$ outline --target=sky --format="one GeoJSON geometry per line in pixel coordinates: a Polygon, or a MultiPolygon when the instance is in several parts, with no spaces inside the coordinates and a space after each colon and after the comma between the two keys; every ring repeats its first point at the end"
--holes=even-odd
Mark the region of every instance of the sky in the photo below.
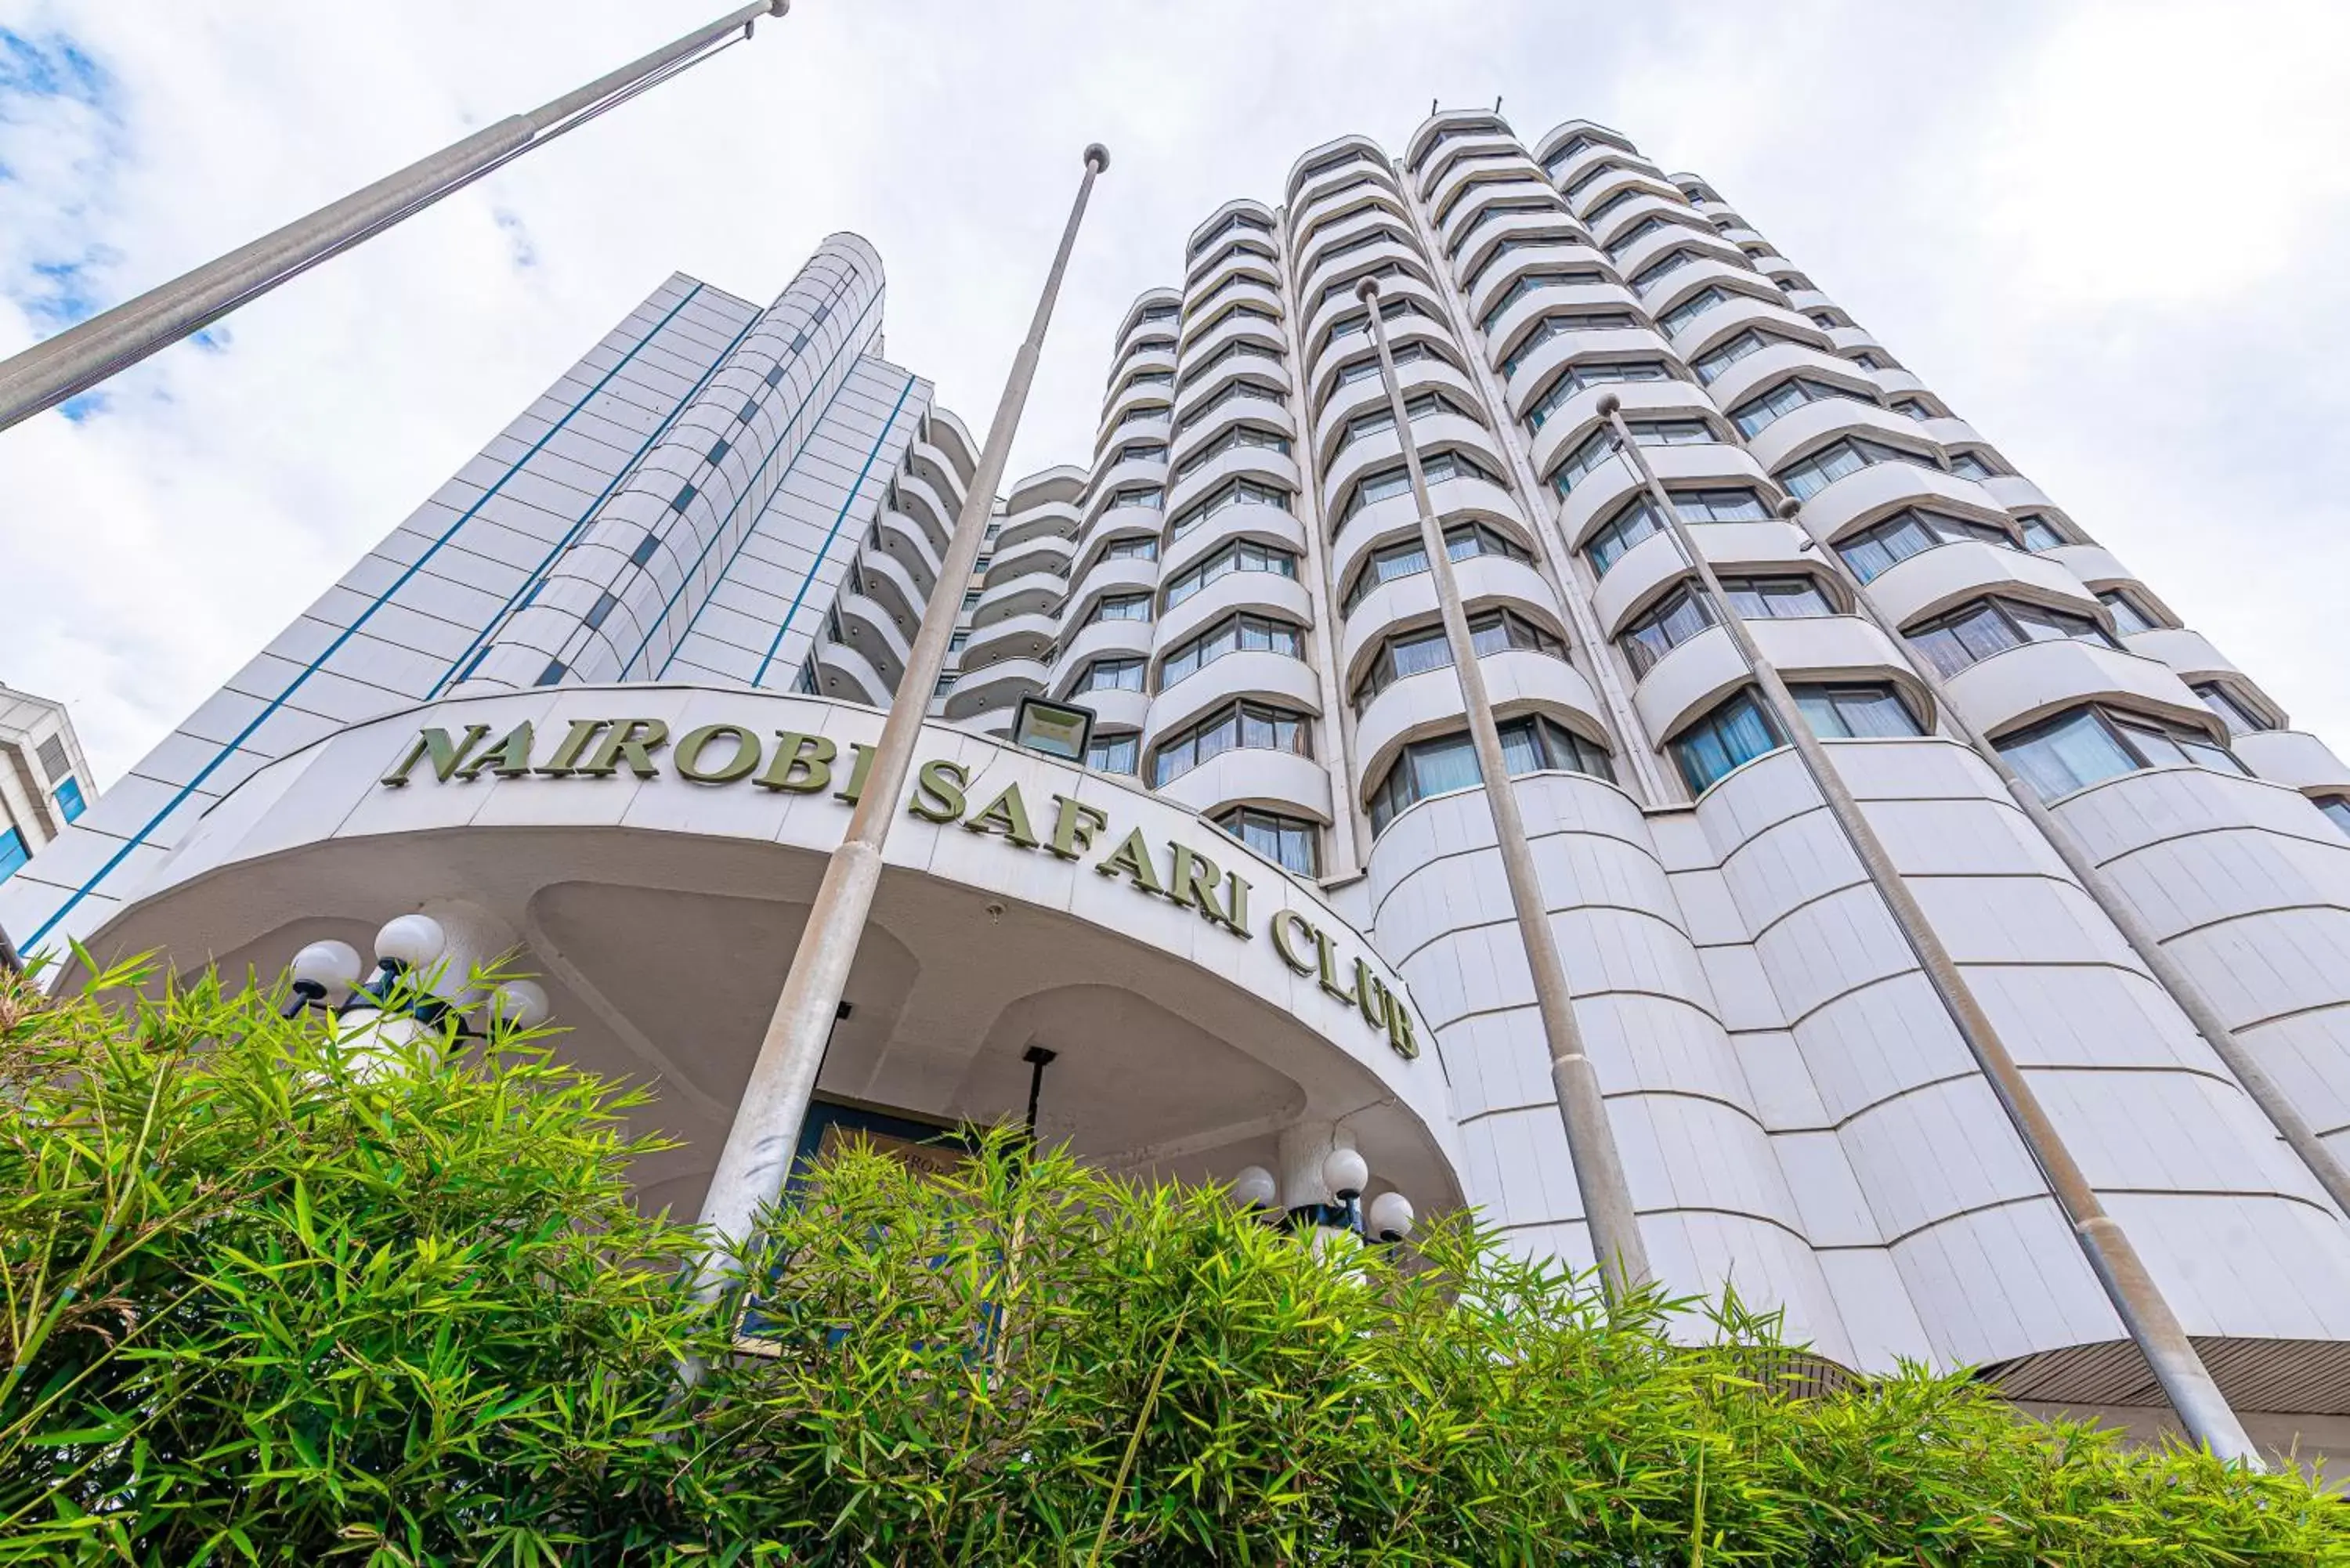
{"type": "MultiPolygon", "coordinates": [[[[1397,152],[1431,108],[1501,107],[1526,141],[1575,117],[1616,126],[1669,171],[1697,172],[2293,716],[2350,755],[2350,678],[2338,653],[2350,535],[2350,5],[1728,3],[1291,0],[802,0],[753,39],[299,279],[66,409],[0,434],[0,681],[67,701],[103,780],[120,774],[673,270],[764,303],[828,232],[861,231],[886,259],[888,355],[926,376],[976,431],[993,409],[1091,140],[1110,146],[1010,471],[1087,457],[1116,320],[1143,288],[1179,281],[1184,235],[1232,196],[1274,201],[1297,154],[1342,132],[1365,131],[1397,152]]],[[[723,0],[401,0],[397,5],[0,0],[0,356],[178,274],[499,118],[536,105],[723,12],[723,0]]]]}

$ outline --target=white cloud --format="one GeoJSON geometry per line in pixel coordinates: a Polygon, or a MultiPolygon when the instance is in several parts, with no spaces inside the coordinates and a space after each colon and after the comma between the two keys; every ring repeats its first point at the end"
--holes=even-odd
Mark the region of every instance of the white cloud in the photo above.
{"type": "MultiPolygon", "coordinates": [[[[1798,0],[1766,7],[1487,3],[1089,5],[804,0],[755,39],[236,315],[225,351],[178,348],[120,379],[104,414],[74,424],[54,414],[1,436],[0,679],[71,701],[102,770],[115,775],[672,268],[764,301],[832,229],[870,235],[890,267],[888,348],[976,425],[991,410],[1090,139],[1112,147],[1013,469],[1088,456],[1108,335],[1133,294],[1179,275],[1183,234],[1230,195],[1274,197],[1297,153],[1348,130],[1398,148],[1429,107],[1492,100],[1530,137],[1576,115],[1617,125],[1670,168],[1700,171],[1976,426],[2307,724],[2350,742],[2350,692],[2327,649],[2350,501],[2325,462],[2350,415],[2331,350],[2350,319],[2337,254],[2350,220],[2345,15],[2333,6],[1896,6],[1798,0]]],[[[713,0],[578,0],[562,10],[436,0],[361,8],[257,0],[232,8],[0,0],[0,28],[29,40],[72,37],[106,75],[98,102],[0,93],[0,350],[49,329],[25,302],[56,287],[35,265],[90,259],[76,278],[109,300],[170,275],[493,119],[536,103],[716,13],[713,0]]]]}

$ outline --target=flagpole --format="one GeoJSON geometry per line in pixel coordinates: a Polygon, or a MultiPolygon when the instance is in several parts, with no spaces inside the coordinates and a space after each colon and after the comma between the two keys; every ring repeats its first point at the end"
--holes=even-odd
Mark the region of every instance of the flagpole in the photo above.
{"type": "Polygon", "coordinates": [[[1085,172],[1027,333],[1015,357],[961,511],[936,587],[930,597],[843,841],[831,857],[703,1201],[700,1220],[711,1241],[697,1283],[705,1299],[714,1298],[727,1284],[736,1250],[750,1240],[763,1209],[779,1197],[790,1169],[830,1031],[875,898],[887,835],[899,808],[929,702],[944,664],[963,584],[973,568],[1037,364],[1043,342],[1095,180],[1108,165],[1108,151],[1097,143],[1084,151],[1085,172]]]}
{"type": "Polygon", "coordinates": [[[65,330],[0,363],[0,431],[85,391],[318,264],[409,217],[511,161],[731,47],[736,31],[747,39],[756,17],[785,16],[790,0],[758,0],[535,110],[508,118],[222,257],[65,330]]]}

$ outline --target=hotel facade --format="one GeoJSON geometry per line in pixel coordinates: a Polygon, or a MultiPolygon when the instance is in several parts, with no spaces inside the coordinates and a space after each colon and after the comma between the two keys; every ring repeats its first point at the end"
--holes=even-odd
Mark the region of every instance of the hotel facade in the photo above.
{"type": "Polygon", "coordinates": [[[1392,153],[1349,137],[1301,156],[1274,203],[1239,199],[1206,216],[1118,330],[1093,451],[1008,487],[971,581],[938,580],[977,444],[918,374],[881,358],[882,260],[861,238],[835,235],[767,306],[672,276],[0,891],[0,924],[29,952],[84,943],[276,977],[297,949],[429,913],[455,961],[518,954],[583,1064],[659,1083],[651,1121],[683,1140],[641,1172],[648,1199],[692,1214],[927,603],[959,628],[818,1087],[827,1126],[1017,1120],[1119,1172],[1203,1179],[1264,1166],[1289,1207],[1321,1202],[1324,1155],[1346,1145],[1424,1214],[1471,1205],[1526,1251],[1593,1258],[1539,1019],[1359,286],[1371,277],[1651,1267],[1673,1291],[1737,1290],[1843,1368],[1976,1365],[2015,1400],[2159,1428],[2161,1399],[2028,1142],[1837,814],[1822,796],[1657,507],[1669,498],[2040,1106],[2257,1441],[2350,1449],[2350,1229],[2320,1169],[2350,1150],[2350,770],[2132,573],[2098,528],[2043,493],[1701,177],[1665,171],[1614,130],[1576,120],[1529,143],[1492,115],[1442,114],[1392,153]],[[1094,712],[1083,765],[1008,745],[1015,704],[1035,695],[1094,712]]]}

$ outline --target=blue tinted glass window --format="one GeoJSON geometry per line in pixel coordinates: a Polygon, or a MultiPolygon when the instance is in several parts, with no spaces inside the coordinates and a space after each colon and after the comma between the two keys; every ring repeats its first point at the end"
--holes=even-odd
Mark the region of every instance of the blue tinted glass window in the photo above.
{"type": "Polygon", "coordinates": [[[25,864],[30,857],[20,833],[14,828],[0,829],[0,881],[4,881],[25,864]]]}
{"type": "Polygon", "coordinates": [[[77,780],[68,776],[57,786],[55,796],[65,820],[69,823],[77,820],[85,809],[85,799],[77,780]]]}

